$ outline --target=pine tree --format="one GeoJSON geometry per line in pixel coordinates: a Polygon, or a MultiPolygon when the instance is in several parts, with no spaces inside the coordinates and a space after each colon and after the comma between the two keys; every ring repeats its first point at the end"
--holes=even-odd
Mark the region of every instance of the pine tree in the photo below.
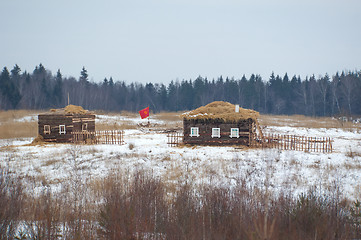
{"type": "Polygon", "coordinates": [[[203,79],[201,76],[197,76],[199,77],[194,81],[194,96],[195,94],[194,103],[194,107],[198,107],[204,105],[205,103],[205,93],[204,89],[205,87],[203,79]]]}
{"type": "Polygon", "coordinates": [[[108,79],[105,77],[103,81],[103,82],[102,86],[105,87],[109,86],[108,85],[108,79]]]}
{"type": "Polygon", "coordinates": [[[159,109],[160,111],[165,110],[166,110],[167,106],[168,98],[167,90],[164,84],[161,84],[158,91],[158,99],[157,103],[158,101],[160,106],[159,109]]]}
{"type": "Polygon", "coordinates": [[[15,109],[20,101],[21,97],[19,90],[15,83],[11,81],[10,74],[7,68],[5,66],[0,77],[0,88],[2,97],[2,101],[3,108],[8,109],[10,108],[15,109]]]}
{"type": "Polygon", "coordinates": [[[40,90],[41,95],[40,108],[46,108],[50,106],[51,106],[50,96],[49,87],[46,79],[44,77],[41,81],[40,90]]]}
{"type": "Polygon", "coordinates": [[[168,94],[167,109],[171,111],[178,111],[180,110],[179,103],[179,83],[176,82],[176,83],[172,80],[169,84],[167,90],[168,94]]]}
{"type": "Polygon", "coordinates": [[[14,67],[11,71],[11,76],[14,80],[14,78],[18,78],[20,75],[21,70],[19,66],[18,66],[16,63],[14,67]]]}
{"type": "Polygon", "coordinates": [[[79,81],[82,83],[88,83],[88,75],[87,71],[83,65],[83,67],[81,71],[79,81]]]}
{"type": "Polygon", "coordinates": [[[109,85],[112,89],[114,86],[114,82],[112,78],[113,77],[110,77],[109,81],[109,85]]]}
{"type": "Polygon", "coordinates": [[[45,68],[42,64],[41,62],[39,65],[40,66],[36,66],[33,72],[34,75],[41,75],[46,73],[46,69],[45,68]]]}
{"type": "Polygon", "coordinates": [[[55,81],[54,89],[53,90],[53,94],[54,104],[58,107],[60,107],[62,105],[63,97],[63,84],[62,75],[60,71],[60,69],[58,69],[55,81]]]}

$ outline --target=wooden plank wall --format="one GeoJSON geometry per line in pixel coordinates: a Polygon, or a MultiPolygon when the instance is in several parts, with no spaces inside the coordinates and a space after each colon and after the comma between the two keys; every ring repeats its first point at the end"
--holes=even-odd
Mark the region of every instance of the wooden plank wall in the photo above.
{"type": "Polygon", "coordinates": [[[39,115],[38,118],[38,134],[42,136],[43,137],[45,141],[52,142],[71,142],[72,138],[71,131],[72,133],[73,129],[72,116],[68,115],[39,115]],[[50,134],[44,134],[44,125],[50,125],[50,134]],[[66,133],[64,134],[60,134],[59,131],[59,126],[61,125],[65,125],[65,129],[66,133]]]}
{"type": "Polygon", "coordinates": [[[86,115],[72,114],[65,115],[57,114],[39,114],[38,117],[38,134],[42,136],[46,142],[73,142],[73,137],[72,132],[78,131],[82,131],[82,124],[87,122],[87,131],[95,131],[95,114],[84,114],[86,115]],[[50,125],[50,134],[44,134],[44,125],[50,125]],[[59,125],[65,125],[65,134],[59,134],[59,125]]]}
{"type": "Polygon", "coordinates": [[[248,146],[250,141],[250,136],[253,132],[253,124],[252,119],[243,120],[236,122],[225,122],[220,119],[197,119],[189,120],[183,119],[183,132],[184,136],[183,140],[185,144],[200,145],[244,145],[248,146]],[[199,127],[199,137],[190,137],[190,131],[191,127],[199,127]],[[220,128],[221,138],[212,138],[212,128],[220,128]],[[231,128],[239,128],[239,138],[230,138],[231,128]]]}

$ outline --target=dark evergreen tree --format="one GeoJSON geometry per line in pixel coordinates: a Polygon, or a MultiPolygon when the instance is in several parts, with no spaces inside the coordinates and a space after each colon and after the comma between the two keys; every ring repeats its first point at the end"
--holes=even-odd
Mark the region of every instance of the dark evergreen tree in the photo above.
{"type": "Polygon", "coordinates": [[[63,82],[62,75],[60,71],[60,69],[58,69],[55,80],[55,84],[53,90],[53,97],[52,97],[54,105],[57,107],[59,107],[63,105],[63,82]]]}
{"type": "Polygon", "coordinates": [[[11,71],[11,76],[13,79],[18,78],[20,77],[20,73],[21,71],[20,67],[16,64],[15,65],[11,71]]]}
{"type": "Polygon", "coordinates": [[[168,95],[167,110],[172,111],[177,111],[181,110],[180,106],[179,89],[179,83],[175,83],[174,81],[171,81],[167,89],[168,95]]]}
{"type": "Polygon", "coordinates": [[[102,86],[103,84],[103,87],[107,87],[109,82],[107,78],[104,78],[103,82],[102,86]]]}
{"type": "Polygon", "coordinates": [[[55,76],[40,63],[31,74],[26,71],[22,73],[19,66],[15,65],[10,73],[5,66],[0,75],[0,109],[22,108],[29,109],[41,109],[51,107],[61,107],[65,105],[65,100],[69,94],[71,104],[79,105],[88,109],[102,109],[110,111],[119,111],[123,110],[138,111],[142,108],[149,105],[154,112],[163,111],[181,111],[193,109],[217,100],[221,100],[239,104],[243,107],[254,109],[262,113],[281,114],[302,114],[315,116],[354,115],[361,115],[361,86],[361,72],[347,72],[337,73],[331,77],[327,74],[317,78],[313,76],[303,79],[294,75],[290,80],[286,72],[285,77],[276,76],[273,72],[267,81],[263,81],[259,75],[252,74],[248,80],[243,74],[241,80],[222,76],[211,81],[199,76],[194,80],[171,81],[168,85],[153,83],[142,84],[136,83],[114,82],[112,76],[99,83],[89,83],[87,70],[83,67],[78,81],[73,77],[63,77],[59,69],[55,76]]]}
{"type": "Polygon", "coordinates": [[[159,111],[162,111],[167,110],[168,95],[166,86],[163,84],[162,83],[159,87],[157,95],[158,97],[157,102],[159,105],[159,111]]]}
{"type": "Polygon", "coordinates": [[[84,66],[83,67],[80,74],[79,80],[81,83],[85,83],[87,84],[89,83],[87,70],[86,70],[84,66]]]}
{"type": "Polygon", "coordinates": [[[189,110],[193,109],[194,97],[194,95],[192,83],[191,79],[189,82],[187,80],[183,80],[181,83],[180,88],[180,105],[182,110],[189,110]]]}
{"type": "Polygon", "coordinates": [[[15,109],[19,102],[21,98],[21,96],[18,88],[15,83],[11,80],[9,70],[5,67],[4,67],[0,77],[0,86],[1,92],[0,107],[4,109],[15,109]]]}
{"type": "Polygon", "coordinates": [[[193,84],[194,84],[193,90],[194,92],[194,104],[193,102],[194,107],[198,107],[204,105],[205,105],[206,101],[206,96],[205,87],[205,83],[202,77],[200,76],[198,76],[194,82],[193,84]]]}
{"type": "Polygon", "coordinates": [[[51,106],[52,104],[50,97],[49,86],[46,79],[44,77],[41,82],[41,87],[40,91],[41,95],[40,108],[47,108],[51,106]]]}
{"type": "Polygon", "coordinates": [[[111,88],[114,87],[114,82],[112,77],[110,77],[109,81],[109,85],[111,88]]]}

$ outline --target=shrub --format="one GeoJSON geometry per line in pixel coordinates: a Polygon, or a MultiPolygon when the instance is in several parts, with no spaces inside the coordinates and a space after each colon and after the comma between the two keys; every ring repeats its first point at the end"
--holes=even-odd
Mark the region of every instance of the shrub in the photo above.
{"type": "Polygon", "coordinates": [[[5,169],[0,168],[0,229],[0,239],[12,239],[18,226],[20,213],[22,208],[23,200],[23,187],[18,177],[13,176],[5,169]]]}

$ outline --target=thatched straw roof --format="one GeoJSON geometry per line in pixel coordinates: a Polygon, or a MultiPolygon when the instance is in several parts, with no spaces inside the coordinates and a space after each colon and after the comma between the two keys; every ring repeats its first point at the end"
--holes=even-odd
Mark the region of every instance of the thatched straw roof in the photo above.
{"type": "Polygon", "coordinates": [[[251,118],[256,121],[259,114],[258,112],[250,109],[239,108],[239,112],[235,112],[235,105],[228,102],[219,101],[215,101],[205,106],[200,107],[192,111],[180,115],[184,118],[188,120],[193,119],[222,119],[225,121],[237,121],[251,118]]]}
{"type": "Polygon", "coordinates": [[[92,113],[87,110],[85,110],[80,106],[73,105],[69,105],[64,108],[58,109],[50,109],[50,114],[54,114],[55,115],[60,114],[58,115],[67,114],[65,115],[72,114],[87,114],[92,113]]]}

